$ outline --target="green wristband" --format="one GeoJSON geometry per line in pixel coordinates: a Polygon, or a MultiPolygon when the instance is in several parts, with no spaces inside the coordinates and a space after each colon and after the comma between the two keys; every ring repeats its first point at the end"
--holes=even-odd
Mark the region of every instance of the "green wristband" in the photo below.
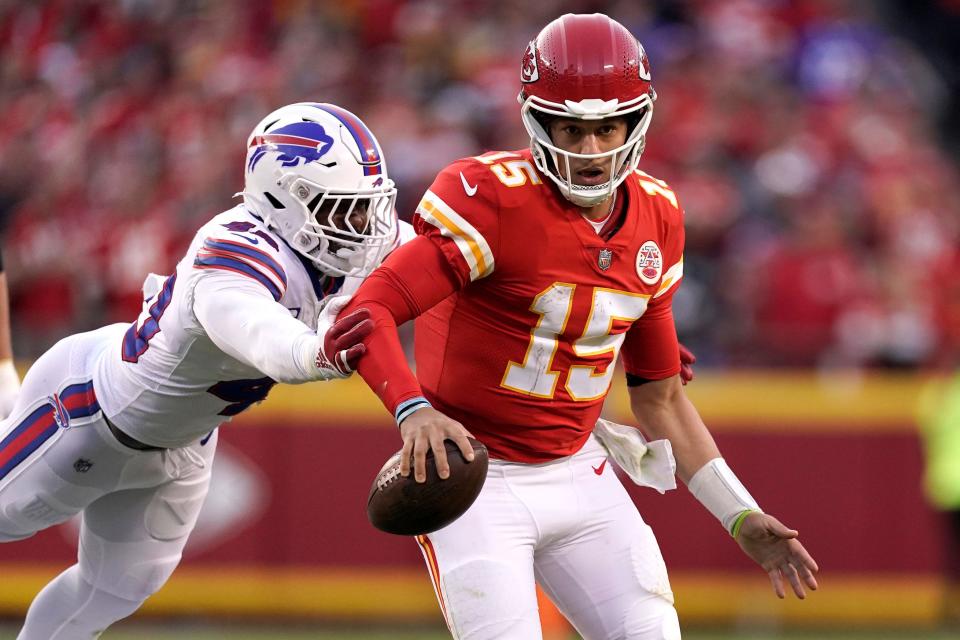
{"type": "Polygon", "coordinates": [[[737,517],[733,525],[731,533],[732,537],[735,539],[738,537],[743,523],[748,516],[753,513],[761,513],[759,510],[748,509],[740,513],[737,517]]]}

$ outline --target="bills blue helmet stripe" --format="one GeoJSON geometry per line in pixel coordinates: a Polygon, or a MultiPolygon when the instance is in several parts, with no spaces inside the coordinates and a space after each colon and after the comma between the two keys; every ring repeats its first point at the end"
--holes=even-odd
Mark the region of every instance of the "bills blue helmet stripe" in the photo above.
{"type": "Polygon", "coordinates": [[[364,175],[378,175],[382,173],[382,160],[379,148],[373,135],[363,122],[353,114],[346,110],[331,104],[321,103],[312,103],[313,106],[324,111],[337,118],[347,129],[353,137],[363,155],[362,164],[364,168],[364,175]]]}

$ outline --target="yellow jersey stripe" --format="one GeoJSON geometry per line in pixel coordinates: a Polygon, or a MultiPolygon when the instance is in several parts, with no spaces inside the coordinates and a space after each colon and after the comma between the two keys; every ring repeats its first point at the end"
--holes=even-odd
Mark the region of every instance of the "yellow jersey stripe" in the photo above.
{"type": "Polygon", "coordinates": [[[676,283],[682,278],[683,272],[683,258],[681,257],[680,261],[668,269],[661,279],[661,286],[653,297],[656,298],[664,294],[676,283]]]}
{"type": "Polygon", "coordinates": [[[418,209],[424,220],[440,229],[441,234],[454,240],[464,257],[471,270],[471,280],[475,280],[488,275],[493,271],[494,261],[492,253],[487,242],[477,230],[458,214],[435,195],[428,191],[422,200],[418,209]]]}

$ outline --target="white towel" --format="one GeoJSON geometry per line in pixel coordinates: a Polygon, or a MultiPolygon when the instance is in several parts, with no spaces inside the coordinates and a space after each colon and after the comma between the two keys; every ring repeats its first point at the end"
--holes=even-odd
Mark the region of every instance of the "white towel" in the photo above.
{"type": "Polygon", "coordinates": [[[612,458],[637,485],[650,487],[662,494],[666,491],[676,489],[676,464],[669,440],[663,439],[650,442],[646,441],[639,429],[599,419],[594,427],[594,433],[612,458]]]}

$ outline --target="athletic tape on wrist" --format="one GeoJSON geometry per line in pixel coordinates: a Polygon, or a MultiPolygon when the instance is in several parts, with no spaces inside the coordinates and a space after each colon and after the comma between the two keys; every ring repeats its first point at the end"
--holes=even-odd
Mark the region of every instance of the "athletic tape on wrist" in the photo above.
{"type": "Polygon", "coordinates": [[[733,535],[735,525],[742,524],[742,518],[746,517],[745,512],[762,512],[757,503],[722,458],[715,458],[706,464],[693,475],[688,484],[688,489],[721,523],[726,530],[733,535]]]}
{"type": "Polygon", "coordinates": [[[758,513],[758,511],[752,509],[743,511],[736,519],[730,532],[732,537],[735,539],[738,538],[741,529],[744,522],[749,515],[753,513],[758,513]]]}
{"type": "Polygon", "coordinates": [[[424,408],[432,406],[428,400],[422,396],[419,396],[409,399],[401,403],[397,407],[395,411],[395,419],[398,426],[408,417],[417,411],[424,408]]]}

